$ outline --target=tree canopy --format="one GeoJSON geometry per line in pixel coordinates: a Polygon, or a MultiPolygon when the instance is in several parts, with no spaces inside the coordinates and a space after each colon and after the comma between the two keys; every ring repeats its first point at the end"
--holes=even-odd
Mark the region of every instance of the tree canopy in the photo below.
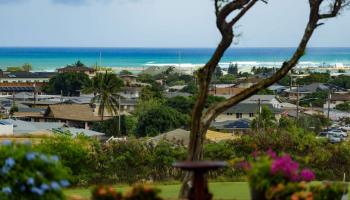
{"type": "Polygon", "coordinates": [[[80,91],[85,87],[89,86],[91,83],[91,79],[90,81],[89,76],[83,73],[68,72],[66,73],[62,73],[58,74],[50,79],[48,85],[46,85],[43,89],[46,93],[51,94],[61,94],[65,96],[76,96],[80,95],[80,91]]]}

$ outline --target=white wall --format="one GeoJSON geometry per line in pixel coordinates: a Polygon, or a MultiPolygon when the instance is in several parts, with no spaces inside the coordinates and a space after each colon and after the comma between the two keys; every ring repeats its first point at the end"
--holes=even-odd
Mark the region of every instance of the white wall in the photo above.
{"type": "Polygon", "coordinates": [[[0,135],[13,135],[13,126],[12,124],[10,125],[0,125],[0,135]]]}

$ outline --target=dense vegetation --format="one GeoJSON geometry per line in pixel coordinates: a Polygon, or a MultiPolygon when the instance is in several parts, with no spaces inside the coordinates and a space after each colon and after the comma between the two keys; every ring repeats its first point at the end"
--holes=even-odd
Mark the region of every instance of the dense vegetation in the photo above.
{"type": "Polygon", "coordinates": [[[57,95],[61,94],[65,96],[75,96],[79,95],[81,90],[85,87],[89,86],[91,84],[91,80],[89,78],[87,74],[81,73],[68,72],[66,73],[62,73],[58,74],[50,79],[49,83],[43,89],[44,92],[48,94],[53,94],[57,95]]]}
{"type": "MultiPolygon", "coordinates": [[[[173,142],[163,141],[155,143],[147,139],[135,139],[129,138],[128,141],[115,142],[107,144],[101,143],[83,136],[73,138],[67,134],[63,134],[55,137],[46,139],[41,143],[36,145],[35,149],[41,152],[50,154],[55,153],[60,159],[63,165],[70,169],[72,176],[72,183],[80,185],[86,185],[100,183],[131,183],[142,180],[167,181],[181,178],[182,173],[172,167],[172,162],[186,159],[186,149],[181,142],[173,142]]],[[[244,180],[244,174],[240,169],[236,168],[236,161],[240,160],[250,155],[256,151],[265,151],[271,148],[277,152],[285,152],[291,154],[303,167],[306,166],[314,170],[320,179],[337,180],[341,180],[344,172],[350,173],[350,147],[349,142],[344,142],[340,144],[331,144],[325,139],[316,139],[314,132],[304,129],[304,126],[313,126],[309,124],[303,124],[297,123],[293,120],[283,117],[279,123],[273,122],[273,126],[266,125],[264,130],[259,132],[254,131],[246,134],[237,139],[215,143],[207,141],[204,148],[204,157],[208,160],[227,160],[231,165],[227,168],[221,171],[211,174],[211,178],[218,178],[231,181],[244,180]]],[[[300,121],[308,121],[304,119],[300,121]]]]}

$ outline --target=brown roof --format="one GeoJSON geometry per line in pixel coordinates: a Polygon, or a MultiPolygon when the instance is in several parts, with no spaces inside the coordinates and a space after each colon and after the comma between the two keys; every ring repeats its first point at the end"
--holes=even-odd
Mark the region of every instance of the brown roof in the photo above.
{"type": "Polygon", "coordinates": [[[84,71],[94,72],[95,70],[95,69],[84,66],[65,66],[67,67],[56,69],[60,72],[86,72],[84,71]]]}
{"type": "Polygon", "coordinates": [[[98,116],[94,116],[93,109],[89,106],[91,105],[83,104],[60,104],[58,105],[50,105],[45,115],[48,118],[63,119],[67,120],[80,121],[99,121],[102,119],[98,116]]]}
{"type": "Polygon", "coordinates": [[[246,89],[242,88],[237,88],[233,87],[229,87],[227,88],[211,88],[209,92],[209,94],[214,95],[227,95],[234,96],[241,92],[242,91],[246,89]]]}
{"type": "Polygon", "coordinates": [[[331,101],[350,101],[350,93],[335,93],[331,95],[331,101]]]}

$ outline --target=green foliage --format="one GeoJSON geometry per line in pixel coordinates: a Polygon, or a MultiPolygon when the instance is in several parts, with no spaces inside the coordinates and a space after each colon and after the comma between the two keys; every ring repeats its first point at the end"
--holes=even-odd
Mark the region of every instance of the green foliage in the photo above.
{"type": "Polygon", "coordinates": [[[164,132],[172,130],[178,128],[187,124],[189,120],[189,118],[187,115],[180,113],[174,109],[163,105],[156,107],[154,107],[143,113],[140,113],[138,120],[138,125],[136,130],[137,136],[141,137],[146,136],[154,136],[164,132]]]}
{"type": "Polygon", "coordinates": [[[14,113],[19,111],[19,110],[18,106],[14,103],[11,107],[9,113],[11,115],[15,114],[14,113]]]}
{"type": "Polygon", "coordinates": [[[217,79],[221,77],[222,75],[223,77],[223,73],[222,70],[220,66],[217,66],[215,69],[214,74],[213,74],[215,79],[217,79]]]}
{"type": "Polygon", "coordinates": [[[196,83],[194,82],[190,82],[180,91],[183,92],[184,92],[192,94],[196,94],[198,91],[198,87],[196,83]]]}
{"type": "MultiPolygon", "coordinates": [[[[252,122],[251,125],[252,129],[256,130],[261,129],[267,129],[274,128],[276,125],[276,119],[272,112],[268,107],[263,105],[261,108],[261,112],[260,117],[258,114],[256,117],[252,122]]],[[[259,111],[256,112],[259,113],[259,111]]]]}
{"type": "MultiPolygon", "coordinates": [[[[220,102],[224,101],[225,99],[224,97],[209,95],[206,101],[205,106],[207,108],[208,108],[213,105],[220,102]]],[[[192,97],[195,98],[195,97],[196,96],[192,97]]]]}
{"type": "Polygon", "coordinates": [[[93,123],[93,124],[91,128],[92,130],[104,133],[108,136],[122,136],[133,135],[135,132],[137,123],[137,119],[136,117],[132,115],[128,116],[126,115],[122,115],[120,121],[121,123],[119,132],[119,117],[117,116],[110,119],[98,122],[93,123]]]}
{"type": "Polygon", "coordinates": [[[191,114],[192,109],[194,105],[194,102],[192,98],[185,97],[181,96],[174,96],[176,97],[168,98],[165,103],[165,104],[170,107],[177,110],[179,112],[185,114],[191,114]]]}
{"type": "Polygon", "coordinates": [[[137,78],[138,81],[143,83],[147,83],[151,84],[155,83],[155,79],[152,75],[148,74],[139,74],[137,78]]]}
{"type": "Polygon", "coordinates": [[[79,95],[80,91],[81,90],[85,87],[91,85],[91,82],[87,74],[81,73],[67,72],[69,73],[61,73],[51,78],[47,86],[46,85],[43,89],[46,93],[51,94],[61,94],[61,90],[64,96],[74,96],[79,95]]]}
{"type": "Polygon", "coordinates": [[[215,83],[222,84],[232,84],[235,80],[235,76],[231,74],[227,74],[222,76],[216,81],[215,82],[215,83]]]}
{"type": "Polygon", "coordinates": [[[13,66],[15,67],[7,67],[6,71],[13,72],[28,72],[32,70],[32,65],[28,63],[27,63],[23,64],[23,65],[19,67],[13,66]]]}
{"type": "Polygon", "coordinates": [[[350,89],[350,76],[342,75],[339,76],[331,80],[330,83],[334,84],[335,85],[346,89],[350,89]]]}
{"type": "Polygon", "coordinates": [[[259,67],[258,67],[252,67],[251,72],[256,75],[259,74],[266,74],[271,73],[276,71],[276,68],[259,67]]]}
{"type": "Polygon", "coordinates": [[[306,96],[300,100],[300,105],[304,106],[308,106],[323,107],[323,106],[326,102],[328,97],[328,94],[329,92],[325,90],[320,90],[318,89],[317,91],[311,94],[304,95],[306,96]]]}
{"type": "Polygon", "coordinates": [[[329,119],[323,115],[316,115],[308,116],[310,115],[306,115],[304,116],[300,116],[298,123],[298,125],[299,127],[305,129],[303,130],[313,131],[316,133],[320,132],[326,126],[331,124],[329,119]]]}
{"type": "Polygon", "coordinates": [[[56,136],[45,139],[40,143],[35,146],[35,150],[45,153],[50,154],[56,154],[60,159],[63,165],[70,169],[73,176],[72,180],[74,184],[85,184],[87,177],[85,176],[89,176],[89,160],[90,146],[94,143],[84,136],[77,136],[77,138],[74,138],[71,136],[63,134],[57,134],[56,136]]]}
{"type": "Polygon", "coordinates": [[[140,95],[140,99],[143,101],[148,101],[152,99],[156,99],[161,100],[164,98],[163,89],[163,88],[160,84],[156,83],[154,83],[150,86],[147,86],[142,88],[140,95]]]}
{"type": "Polygon", "coordinates": [[[313,83],[327,83],[330,81],[330,77],[331,78],[329,73],[312,73],[308,76],[303,78],[298,79],[297,82],[298,84],[303,85],[307,85],[313,83]]]}
{"type": "Polygon", "coordinates": [[[291,82],[291,77],[287,75],[288,76],[284,76],[280,81],[279,79],[278,84],[282,85],[283,86],[290,86],[291,82]]]}
{"type": "Polygon", "coordinates": [[[261,95],[273,95],[274,93],[274,92],[268,89],[265,89],[261,90],[256,94],[261,95]]]}
{"type": "Polygon", "coordinates": [[[119,75],[132,75],[133,73],[127,70],[123,70],[119,72],[119,75]]]}
{"type": "Polygon", "coordinates": [[[167,77],[163,77],[165,78],[165,82],[168,86],[181,85],[185,85],[193,81],[194,77],[190,75],[185,74],[173,73],[171,75],[170,73],[167,77]]]}
{"type": "Polygon", "coordinates": [[[230,64],[228,70],[228,74],[234,75],[238,75],[238,67],[237,63],[235,64],[230,64]]]}
{"type": "Polygon", "coordinates": [[[114,74],[112,73],[108,73],[107,71],[104,73],[99,73],[92,79],[91,84],[85,87],[83,91],[85,93],[94,93],[94,97],[91,100],[92,103],[97,103],[99,107],[98,111],[101,118],[103,120],[105,112],[106,109],[109,114],[110,114],[114,115],[118,113],[118,108],[119,102],[118,98],[121,96],[118,93],[123,85],[123,81],[114,74]]]}
{"type": "Polygon", "coordinates": [[[346,112],[350,112],[350,102],[346,102],[341,104],[336,105],[335,109],[336,108],[338,110],[345,111],[346,112]]]}
{"type": "Polygon", "coordinates": [[[1,168],[0,179],[0,199],[5,200],[47,200],[51,199],[56,200],[64,199],[61,189],[69,185],[68,179],[69,175],[65,167],[62,166],[57,156],[39,153],[34,151],[30,144],[15,144],[9,141],[5,141],[0,146],[0,164],[1,168]]]}

